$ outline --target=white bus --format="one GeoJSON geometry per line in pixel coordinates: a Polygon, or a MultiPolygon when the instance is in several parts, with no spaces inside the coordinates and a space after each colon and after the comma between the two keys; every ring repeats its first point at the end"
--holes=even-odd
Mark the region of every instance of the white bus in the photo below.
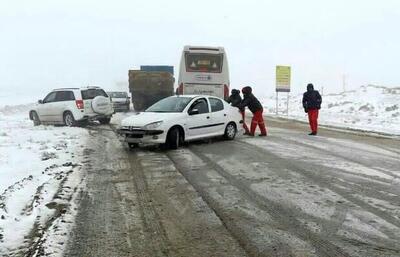
{"type": "Polygon", "coordinates": [[[181,58],[177,94],[206,95],[215,96],[226,99],[229,95],[229,83],[230,85],[227,57],[223,47],[209,47],[185,46],[181,58]]]}

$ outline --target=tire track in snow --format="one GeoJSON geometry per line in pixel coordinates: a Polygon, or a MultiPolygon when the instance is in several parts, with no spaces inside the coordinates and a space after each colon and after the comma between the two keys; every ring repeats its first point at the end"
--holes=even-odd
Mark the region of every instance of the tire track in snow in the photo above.
{"type": "MultiPolygon", "coordinates": [[[[260,196],[253,191],[247,186],[224,170],[224,169],[200,152],[197,147],[190,147],[190,151],[204,162],[211,169],[215,171],[241,192],[243,198],[254,203],[257,207],[271,215],[273,219],[277,221],[280,228],[290,232],[305,242],[309,242],[315,249],[318,256],[337,257],[343,257],[350,256],[339,247],[311,232],[295,218],[296,214],[276,203],[260,196]]],[[[238,239],[251,256],[270,256],[270,253],[254,253],[254,246],[251,238],[244,238],[240,232],[241,228],[231,222],[219,205],[212,197],[207,196],[209,193],[197,183],[194,179],[190,177],[188,167],[183,166],[177,156],[169,155],[177,167],[188,180],[201,194],[205,200],[214,210],[234,236],[238,239]]],[[[276,242],[277,256],[295,256],[289,246],[281,242],[276,242]]]]}
{"type": "MultiPolygon", "coordinates": [[[[253,151],[255,154],[260,153],[264,153],[264,156],[273,156],[274,161],[281,163],[283,167],[285,167],[295,172],[305,176],[316,184],[324,188],[326,188],[339,195],[348,201],[359,206],[366,211],[371,213],[400,229],[400,220],[397,219],[383,211],[353,196],[352,193],[343,188],[351,188],[353,186],[339,180],[333,176],[329,176],[329,180],[323,181],[321,178],[321,173],[323,173],[324,167],[319,166],[315,164],[309,164],[303,161],[296,160],[296,162],[294,163],[285,158],[283,158],[261,147],[247,142],[239,141],[234,142],[248,147],[246,148],[250,151],[253,151]],[[335,186],[335,184],[344,185],[344,187],[335,186]],[[257,151],[254,150],[254,147],[257,148],[257,151]]],[[[389,236],[396,236],[395,234],[389,233],[389,236]]]]}

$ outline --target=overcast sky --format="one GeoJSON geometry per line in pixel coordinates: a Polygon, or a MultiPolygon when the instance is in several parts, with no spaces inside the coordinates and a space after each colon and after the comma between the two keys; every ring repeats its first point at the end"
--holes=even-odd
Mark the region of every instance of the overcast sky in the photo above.
{"type": "Polygon", "coordinates": [[[55,87],[95,84],[111,89],[118,82],[128,82],[127,70],[144,65],[174,65],[177,77],[181,52],[184,45],[222,46],[226,48],[229,63],[232,89],[246,85],[254,86],[256,93],[263,96],[273,94],[275,87],[275,65],[292,65],[292,88],[295,93],[303,91],[307,82],[313,82],[318,89],[324,86],[325,92],[336,92],[342,90],[342,76],[346,73],[348,88],[353,88],[370,82],[390,86],[399,86],[400,35],[398,28],[400,21],[400,0],[334,0],[330,1],[312,0],[270,0],[223,1],[213,0],[191,1],[166,0],[154,1],[116,0],[110,1],[90,0],[0,0],[0,88],[1,92],[28,88],[44,92],[55,87]]]}

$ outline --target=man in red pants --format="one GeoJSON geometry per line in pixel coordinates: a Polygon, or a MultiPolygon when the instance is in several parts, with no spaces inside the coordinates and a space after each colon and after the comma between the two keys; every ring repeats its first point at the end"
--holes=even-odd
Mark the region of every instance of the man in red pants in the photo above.
{"type": "Polygon", "coordinates": [[[240,105],[239,104],[239,109],[244,111],[245,107],[247,106],[253,114],[252,122],[251,123],[249,136],[254,136],[257,125],[259,126],[261,133],[259,136],[267,136],[267,133],[263,117],[263,108],[261,104],[258,100],[252,93],[252,88],[248,86],[247,86],[242,89],[242,91],[244,98],[240,105]]]}
{"type": "Polygon", "coordinates": [[[314,90],[313,83],[312,85],[311,83],[307,85],[307,92],[304,93],[302,103],[303,103],[303,107],[305,111],[308,115],[311,132],[309,135],[317,135],[318,129],[318,116],[322,101],[322,97],[321,96],[317,90],[314,90]]]}

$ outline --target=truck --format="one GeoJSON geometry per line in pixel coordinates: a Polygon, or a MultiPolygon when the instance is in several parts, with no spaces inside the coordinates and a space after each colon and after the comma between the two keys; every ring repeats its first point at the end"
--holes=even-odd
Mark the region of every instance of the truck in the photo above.
{"type": "MultiPolygon", "coordinates": [[[[169,71],[160,70],[160,68],[156,69],[147,67],[157,67],[155,66],[148,66],[142,70],[129,70],[129,90],[131,94],[131,97],[135,111],[142,111],[146,109],[158,101],[166,97],[170,96],[174,94],[174,84],[175,80],[173,74],[169,71]]],[[[172,67],[172,73],[173,71],[173,66],[165,66],[168,67],[172,67]]],[[[160,67],[166,67],[164,66],[157,66],[160,67]]]]}
{"type": "Polygon", "coordinates": [[[160,65],[141,65],[140,68],[141,71],[145,71],[152,72],[156,71],[157,72],[168,72],[174,75],[174,66],[160,65]]]}

